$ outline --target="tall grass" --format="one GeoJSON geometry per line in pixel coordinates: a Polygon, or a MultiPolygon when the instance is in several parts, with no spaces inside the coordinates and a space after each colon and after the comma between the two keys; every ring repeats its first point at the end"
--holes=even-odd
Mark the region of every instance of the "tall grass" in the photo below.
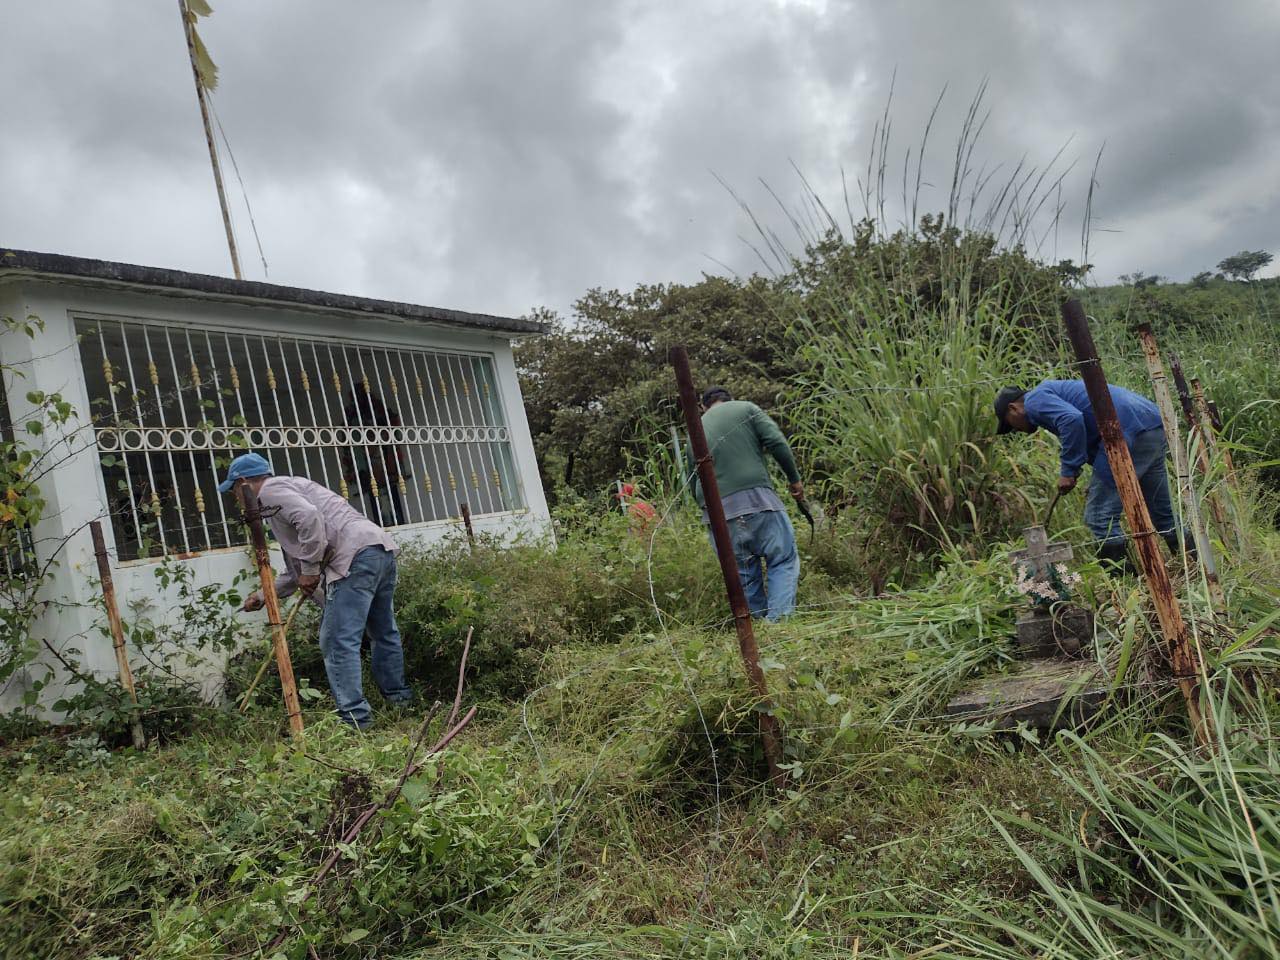
{"type": "Polygon", "coordinates": [[[992,398],[1002,383],[1029,382],[1046,371],[1033,358],[1044,353],[1043,337],[982,299],[966,311],[950,304],[937,308],[904,309],[857,288],[843,300],[823,303],[820,316],[803,316],[792,328],[808,372],[797,377],[789,395],[797,440],[823,467],[830,497],[872,512],[891,529],[909,528],[918,546],[953,547],[958,541],[1003,539],[1011,529],[1026,522],[1053,472],[1033,466],[1027,451],[1040,448],[996,438],[992,398]]]}
{"type": "Polygon", "coordinates": [[[1031,826],[1006,816],[994,816],[992,824],[1042,890],[1057,915],[1053,922],[1035,926],[1006,922],[957,902],[956,911],[978,927],[955,938],[965,953],[939,953],[945,957],[1022,958],[1030,953],[1048,960],[1087,957],[1212,958],[1248,960],[1280,956],[1280,762],[1273,711],[1264,699],[1241,691],[1228,672],[1216,718],[1220,738],[1215,750],[1201,753],[1186,742],[1157,732],[1120,770],[1077,735],[1061,736],[1076,764],[1062,765],[1061,776],[1085,805],[1084,813],[1059,827],[1031,826]],[[1069,879],[1047,868],[1025,848],[1027,835],[1034,834],[1071,853],[1077,868],[1069,879]]]}

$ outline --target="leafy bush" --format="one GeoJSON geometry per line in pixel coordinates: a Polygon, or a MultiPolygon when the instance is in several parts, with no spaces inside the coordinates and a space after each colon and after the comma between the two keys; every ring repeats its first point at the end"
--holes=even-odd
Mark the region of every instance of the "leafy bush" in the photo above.
{"type": "MultiPolygon", "coordinates": [[[[408,680],[423,697],[452,697],[467,629],[474,628],[468,674],[469,687],[479,695],[509,699],[523,694],[535,676],[545,650],[565,644],[613,643],[637,629],[651,629],[659,616],[674,624],[711,624],[729,616],[719,569],[701,523],[691,512],[678,512],[651,535],[633,530],[627,518],[608,508],[602,514],[583,504],[558,511],[558,546],[526,541],[507,546],[482,537],[472,551],[464,540],[401,553],[395,615],[403,637],[408,680]]],[[[295,648],[295,670],[323,689],[325,683],[324,667],[316,644],[298,643],[295,648]]],[[[306,621],[294,633],[306,636],[306,621]]]]}
{"type": "Polygon", "coordinates": [[[549,835],[553,811],[532,784],[512,780],[510,758],[500,749],[451,748],[406,784],[402,797],[365,832],[316,896],[304,886],[339,835],[370,799],[380,799],[401,771],[409,744],[404,736],[377,742],[355,736],[331,720],[308,727],[306,753],[285,742],[230,751],[196,741],[155,761],[129,763],[88,747],[78,748],[75,774],[56,778],[28,764],[11,776],[2,803],[5,826],[0,836],[0,902],[5,918],[4,957],[209,957],[257,951],[289,920],[299,924],[282,949],[287,957],[304,957],[308,941],[325,957],[358,957],[442,923],[440,907],[455,903],[491,903],[512,894],[537,871],[536,853],[549,835]]]}

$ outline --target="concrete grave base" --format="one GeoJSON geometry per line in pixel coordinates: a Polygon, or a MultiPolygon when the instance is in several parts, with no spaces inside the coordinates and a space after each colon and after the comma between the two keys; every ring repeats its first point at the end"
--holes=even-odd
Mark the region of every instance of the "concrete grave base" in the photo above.
{"type": "Polygon", "coordinates": [[[1095,715],[1106,697],[1107,683],[1096,663],[1078,660],[1040,659],[1020,662],[1008,673],[980,679],[954,697],[947,706],[947,714],[956,721],[975,721],[994,720],[997,729],[1012,729],[1022,722],[1042,730],[1074,728],[1095,715]]]}
{"type": "Polygon", "coordinates": [[[1019,657],[1028,659],[1060,656],[1075,657],[1092,646],[1094,628],[1094,618],[1092,612],[1084,608],[1069,604],[1059,604],[1051,610],[1039,608],[1021,617],[1016,624],[1016,640],[1019,657]]]}

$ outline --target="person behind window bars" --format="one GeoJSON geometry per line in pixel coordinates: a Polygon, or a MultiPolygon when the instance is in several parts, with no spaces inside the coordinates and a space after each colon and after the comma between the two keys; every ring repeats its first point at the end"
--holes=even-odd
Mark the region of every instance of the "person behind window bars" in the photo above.
{"type": "MultiPolygon", "coordinates": [[[[363,693],[360,658],[362,635],[369,634],[371,670],[384,699],[393,704],[411,701],[412,693],[405,681],[402,643],[393,612],[393,594],[397,578],[396,545],[386,532],[351,507],[345,500],[321,485],[302,477],[274,476],[269,462],[252,452],[234,458],[218,491],[228,493],[241,483],[249,486],[257,496],[264,517],[285,555],[287,569],[275,583],[282,598],[298,590],[311,597],[319,589],[325,593],[320,631],[320,646],[337,713],[346,722],[363,729],[372,722],[372,710],[363,693]]],[[[245,611],[259,610],[265,602],[259,590],[245,599],[245,611]]]]}
{"type": "MultiPolygon", "coordinates": [[[[344,477],[349,484],[358,484],[367,505],[370,518],[385,526],[391,518],[385,515],[381,505],[384,493],[390,501],[395,525],[407,524],[404,501],[399,488],[401,478],[409,478],[404,450],[391,444],[376,446],[365,444],[352,446],[344,457],[344,477]]],[[[355,427],[398,427],[402,424],[397,411],[389,411],[380,398],[372,394],[364,384],[358,384],[354,392],[349,393],[345,415],[348,425],[355,427]]],[[[390,439],[390,431],[379,431],[386,435],[379,439],[390,439]]]]}

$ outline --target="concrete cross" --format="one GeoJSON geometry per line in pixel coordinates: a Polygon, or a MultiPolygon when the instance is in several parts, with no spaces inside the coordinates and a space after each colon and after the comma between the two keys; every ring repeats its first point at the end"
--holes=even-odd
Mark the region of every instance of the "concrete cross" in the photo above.
{"type": "Polygon", "coordinates": [[[1012,560],[1016,570],[1020,568],[1025,570],[1028,576],[1035,579],[1046,579],[1054,565],[1070,561],[1073,556],[1071,544],[1060,542],[1049,544],[1044,526],[1034,525],[1023,529],[1028,548],[1012,553],[1012,560]]]}

